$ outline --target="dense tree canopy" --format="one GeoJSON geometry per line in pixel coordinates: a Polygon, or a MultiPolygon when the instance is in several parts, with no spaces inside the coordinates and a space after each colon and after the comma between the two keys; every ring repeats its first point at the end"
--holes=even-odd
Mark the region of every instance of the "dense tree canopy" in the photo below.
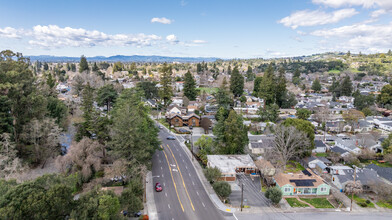
{"type": "Polygon", "coordinates": [[[164,63],[160,70],[161,74],[161,79],[160,81],[161,87],[159,91],[160,98],[164,101],[164,105],[165,107],[168,106],[172,96],[173,96],[173,89],[171,85],[172,83],[172,67],[166,63],[164,63]]]}
{"type": "Polygon", "coordinates": [[[89,68],[86,57],[82,55],[79,63],[79,72],[82,73],[84,71],[88,71],[89,69],[89,68]]]}
{"type": "Polygon", "coordinates": [[[196,83],[192,75],[189,70],[188,71],[185,75],[184,80],[184,94],[189,100],[194,101],[196,98],[197,94],[196,87],[196,83]]]}
{"type": "Polygon", "coordinates": [[[248,140],[247,129],[243,124],[243,120],[242,116],[237,114],[234,110],[231,110],[227,118],[220,117],[218,124],[214,128],[214,135],[216,136],[217,150],[220,154],[242,154],[244,151],[244,147],[248,144],[248,140]]]}
{"type": "Polygon", "coordinates": [[[235,66],[232,72],[230,80],[230,89],[232,93],[233,93],[235,97],[239,97],[243,94],[244,84],[244,77],[240,74],[237,66],[235,66]]]}

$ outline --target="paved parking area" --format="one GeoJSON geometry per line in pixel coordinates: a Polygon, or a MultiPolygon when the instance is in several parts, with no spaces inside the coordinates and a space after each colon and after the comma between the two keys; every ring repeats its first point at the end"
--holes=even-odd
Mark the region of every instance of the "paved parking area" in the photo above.
{"type": "Polygon", "coordinates": [[[240,207],[241,201],[241,185],[244,184],[244,200],[243,205],[245,206],[258,207],[264,207],[268,206],[269,202],[261,191],[261,188],[260,177],[255,177],[253,181],[248,175],[241,174],[237,174],[237,181],[234,183],[230,183],[236,185],[233,187],[232,185],[232,192],[230,196],[229,197],[231,204],[236,207],[240,207]]]}

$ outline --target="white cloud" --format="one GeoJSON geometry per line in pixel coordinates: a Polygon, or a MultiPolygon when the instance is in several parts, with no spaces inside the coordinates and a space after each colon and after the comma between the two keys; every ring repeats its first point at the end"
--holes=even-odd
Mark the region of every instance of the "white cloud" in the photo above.
{"type": "Polygon", "coordinates": [[[165,47],[171,45],[178,45],[184,47],[200,46],[208,42],[207,41],[198,39],[189,41],[180,41],[175,34],[171,34],[163,37],[152,34],[148,35],[143,33],[133,34],[109,34],[95,30],[86,30],[82,28],[60,27],[56,25],[51,25],[45,26],[37,25],[30,29],[26,30],[22,29],[17,29],[10,27],[0,28],[0,37],[5,38],[18,38],[27,42],[30,46],[46,49],[72,47],[84,47],[105,46],[110,47],[115,46],[124,47],[128,46],[143,47],[150,46],[165,47]]]}
{"type": "Polygon", "coordinates": [[[170,35],[166,36],[166,40],[171,44],[175,44],[179,43],[179,40],[176,38],[178,37],[173,34],[170,35]]]}
{"type": "Polygon", "coordinates": [[[189,3],[183,0],[181,0],[180,3],[180,5],[184,7],[185,6],[189,3]]]}
{"type": "Polygon", "coordinates": [[[151,23],[159,23],[166,24],[170,24],[175,20],[171,20],[167,18],[163,17],[161,18],[155,17],[151,19],[151,23]]]}
{"type": "Polygon", "coordinates": [[[161,37],[154,35],[147,35],[142,33],[138,34],[118,34],[112,35],[101,32],[95,30],[91,31],[80,28],[79,29],[68,27],[62,28],[56,25],[52,25],[44,26],[38,25],[33,27],[32,31],[25,32],[25,36],[30,36],[33,40],[29,40],[29,44],[42,47],[79,47],[106,46],[126,46],[131,45],[139,47],[145,46],[149,46],[155,42],[161,40],[161,37]]]}
{"type": "Polygon", "coordinates": [[[382,15],[387,13],[387,11],[383,9],[379,9],[379,10],[374,11],[371,13],[371,17],[373,18],[377,18],[382,15]]]}
{"type": "Polygon", "coordinates": [[[392,10],[392,1],[390,0],[312,0],[313,3],[318,4],[324,5],[330,7],[338,8],[348,6],[360,6],[366,8],[379,7],[388,10],[392,10]]]}
{"type": "Polygon", "coordinates": [[[0,27],[0,37],[11,38],[20,38],[19,31],[17,29],[10,27],[6,27],[2,29],[0,27]]]}
{"type": "Polygon", "coordinates": [[[330,29],[322,30],[318,30],[311,33],[311,35],[322,37],[329,39],[329,42],[340,42],[335,45],[336,48],[330,48],[332,49],[341,50],[339,51],[346,50],[368,52],[381,52],[386,50],[392,47],[392,41],[389,39],[392,39],[392,23],[383,25],[372,25],[361,23],[362,24],[357,24],[330,29]]]}
{"type": "Polygon", "coordinates": [[[199,44],[204,44],[208,42],[204,40],[203,40],[193,40],[192,43],[199,44]]]}
{"type": "Polygon", "coordinates": [[[333,11],[332,13],[328,13],[318,10],[311,11],[307,10],[299,11],[292,13],[291,15],[284,18],[279,21],[278,22],[288,27],[295,29],[300,26],[312,26],[328,24],[332,23],[336,23],[343,19],[351,17],[359,13],[355,9],[351,8],[349,9],[344,9],[333,11]]]}

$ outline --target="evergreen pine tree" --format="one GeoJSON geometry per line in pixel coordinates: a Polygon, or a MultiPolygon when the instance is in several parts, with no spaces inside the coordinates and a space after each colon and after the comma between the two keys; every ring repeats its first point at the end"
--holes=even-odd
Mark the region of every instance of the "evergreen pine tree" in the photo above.
{"type": "Polygon", "coordinates": [[[184,77],[184,94],[189,100],[194,101],[196,98],[197,93],[196,90],[196,83],[192,75],[188,69],[188,71],[184,77]]]}

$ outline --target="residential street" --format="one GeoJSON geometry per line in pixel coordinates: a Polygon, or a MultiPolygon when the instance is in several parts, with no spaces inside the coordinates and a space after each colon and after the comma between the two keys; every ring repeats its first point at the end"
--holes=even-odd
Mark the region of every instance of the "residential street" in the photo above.
{"type": "Polygon", "coordinates": [[[158,219],[163,220],[167,219],[171,220],[200,219],[224,219],[223,215],[222,215],[211,201],[198,177],[190,159],[186,155],[184,151],[177,140],[167,140],[166,138],[170,135],[164,127],[160,132],[159,136],[162,142],[163,151],[157,151],[153,157],[153,166],[152,170],[153,180],[154,187],[156,182],[160,182],[163,187],[163,192],[154,192],[154,196],[158,214],[158,219]]]}

